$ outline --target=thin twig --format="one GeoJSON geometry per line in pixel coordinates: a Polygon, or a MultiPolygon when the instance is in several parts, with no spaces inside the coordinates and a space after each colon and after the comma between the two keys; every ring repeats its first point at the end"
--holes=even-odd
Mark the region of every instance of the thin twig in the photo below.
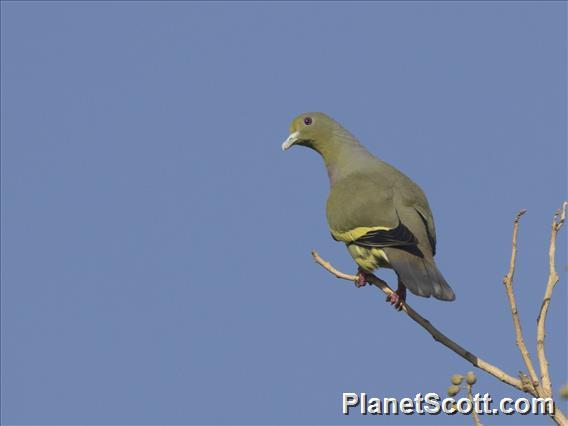
{"type": "MultiPolygon", "coordinates": [[[[478,414],[474,408],[472,411],[472,416],[475,426],[483,426],[483,425],[480,421],[479,415],[478,414]]],[[[472,404],[473,406],[473,397],[472,388],[473,386],[468,383],[469,384],[466,384],[467,387],[468,397],[472,404]]]]}
{"type": "Polygon", "coordinates": [[[556,240],[558,232],[564,223],[566,216],[566,211],[568,207],[568,202],[565,201],[560,210],[556,212],[553,219],[549,249],[549,274],[542,304],[537,319],[537,355],[539,363],[543,393],[543,397],[552,397],[552,389],[548,365],[548,361],[545,352],[544,344],[545,336],[545,324],[548,311],[553,290],[559,279],[558,275],[555,268],[555,262],[556,240]]]}
{"type": "MultiPolygon", "coordinates": [[[[436,328],[426,319],[419,314],[405,302],[401,309],[413,320],[429,332],[434,339],[448,348],[475,366],[492,375],[501,381],[510,385],[522,391],[526,391],[521,382],[521,380],[509,375],[497,367],[483,360],[465,349],[442,333],[436,328]]],[[[334,268],[330,263],[321,258],[317,252],[313,249],[312,254],[315,261],[325,269],[337,277],[346,280],[355,282],[359,277],[343,273],[334,268]]],[[[372,274],[366,274],[367,282],[376,286],[387,295],[395,293],[386,282],[372,274]]]]}
{"type": "Polygon", "coordinates": [[[518,228],[520,219],[526,212],[524,209],[519,211],[514,221],[514,224],[512,240],[512,247],[509,270],[503,280],[511,309],[516,338],[516,344],[518,347],[529,374],[532,385],[538,395],[542,394],[540,383],[530,355],[525,344],[523,337],[520,319],[513,290],[513,280],[515,269],[516,261],[518,228]]]}

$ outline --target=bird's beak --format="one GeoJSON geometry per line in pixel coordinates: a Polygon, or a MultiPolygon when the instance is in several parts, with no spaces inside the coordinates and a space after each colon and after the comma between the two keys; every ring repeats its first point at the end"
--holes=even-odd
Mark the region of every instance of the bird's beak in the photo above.
{"type": "Polygon", "coordinates": [[[289,135],[289,136],[284,142],[282,145],[282,150],[284,151],[288,149],[297,142],[299,141],[299,131],[296,131],[289,135]]]}

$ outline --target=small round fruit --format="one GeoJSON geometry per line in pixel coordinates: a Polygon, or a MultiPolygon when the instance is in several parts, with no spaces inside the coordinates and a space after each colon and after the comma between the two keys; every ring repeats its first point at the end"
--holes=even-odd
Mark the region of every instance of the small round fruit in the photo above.
{"type": "Polygon", "coordinates": [[[448,396],[452,397],[458,394],[460,390],[460,387],[456,385],[452,385],[448,387],[447,392],[448,396]]]}
{"type": "Polygon", "coordinates": [[[462,375],[458,374],[455,374],[451,376],[451,383],[454,385],[460,385],[462,382],[464,378],[462,375]]]}

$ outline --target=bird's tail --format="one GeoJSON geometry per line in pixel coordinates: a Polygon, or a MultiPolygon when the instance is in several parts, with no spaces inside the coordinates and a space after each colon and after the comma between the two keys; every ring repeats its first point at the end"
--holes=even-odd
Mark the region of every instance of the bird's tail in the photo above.
{"type": "Polygon", "coordinates": [[[433,258],[420,257],[406,251],[395,248],[385,248],[390,266],[394,269],[399,279],[413,294],[424,297],[433,297],[440,300],[451,301],[455,299],[455,294],[436,266],[433,258]]]}

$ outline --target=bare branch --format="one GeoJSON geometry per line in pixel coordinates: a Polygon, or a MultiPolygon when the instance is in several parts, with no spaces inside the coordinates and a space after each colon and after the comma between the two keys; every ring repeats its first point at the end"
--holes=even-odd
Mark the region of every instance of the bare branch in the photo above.
{"type": "Polygon", "coordinates": [[[541,382],[543,393],[543,397],[552,397],[552,389],[548,365],[548,361],[545,352],[544,344],[545,336],[545,325],[551,298],[553,290],[559,279],[555,266],[556,241],[558,232],[564,223],[566,216],[566,211],[568,207],[568,202],[565,201],[560,210],[555,213],[552,223],[551,235],[549,249],[549,275],[542,303],[537,320],[537,355],[539,363],[541,378],[541,382]]]}
{"type": "Polygon", "coordinates": [[[513,290],[513,280],[515,269],[516,261],[518,228],[520,219],[527,211],[523,209],[518,212],[514,221],[514,224],[512,240],[512,247],[509,270],[503,280],[511,309],[516,338],[516,344],[518,347],[529,374],[533,389],[539,394],[541,393],[540,385],[537,374],[530,355],[525,344],[522,332],[520,319],[513,290]]]}
{"type": "MultiPolygon", "coordinates": [[[[530,377],[521,372],[518,379],[506,373],[497,367],[481,359],[465,349],[436,329],[430,322],[415,311],[405,301],[402,306],[402,310],[413,320],[426,330],[436,340],[475,366],[500,380],[521,391],[544,398],[552,397],[552,391],[547,359],[544,351],[545,323],[553,290],[559,279],[555,266],[556,241],[558,232],[564,224],[568,207],[568,202],[564,202],[560,210],[556,212],[552,224],[552,229],[549,250],[549,275],[543,300],[537,320],[537,356],[539,363],[541,378],[540,382],[523,339],[521,326],[515,298],[512,286],[516,262],[517,239],[519,220],[526,210],[521,210],[517,215],[514,221],[511,256],[508,273],[503,280],[511,308],[517,343],[530,377]]],[[[334,268],[331,264],[320,257],[314,249],[312,256],[318,264],[338,278],[350,281],[357,282],[359,277],[341,272],[334,268]]],[[[382,290],[387,296],[395,293],[386,282],[372,274],[365,274],[366,281],[382,290]]],[[[568,419],[555,403],[553,413],[548,413],[552,420],[559,425],[568,426],[568,419]]],[[[479,425],[479,418],[474,417],[474,421],[479,425]]],[[[467,393],[471,399],[471,387],[467,393]]]]}
{"type": "MultiPolygon", "coordinates": [[[[521,380],[509,375],[497,367],[483,360],[465,349],[442,333],[423,317],[414,310],[405,302],[401,309],[413,320],[430,333],[433,338],[475,366],[492,375],[501,381],[510,385],[521,391],[525,391],[521,382],[521,380]]],[[[357,276],[343,273],[332,267],[330,263],[322,259],[314,249],[312,255],[315,261],[325,269],[337,277],[353,282],[357,280],[357,276]]],[[[367,281],[371,284],[375,285],[387,295],[395,293],[386,282],[372,274],[366,274],[367,281]]]]}

